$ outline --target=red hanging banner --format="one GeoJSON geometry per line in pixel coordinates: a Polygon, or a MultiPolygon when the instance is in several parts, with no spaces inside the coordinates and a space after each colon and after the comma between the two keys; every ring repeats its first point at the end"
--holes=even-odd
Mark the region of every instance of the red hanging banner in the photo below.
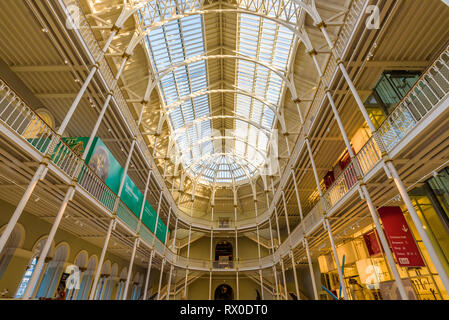
{"type": "Polygon", "coordinates": [[[381,246],[377,239],[377,232],[378,231],[374,230],[363,235],[364,240],[366,245],[366,247],[370,256],[375,256],[381,253],[381,246]]]}
{"type": "Polygon", "coordinates": [[[403,267],[426,267],[411,232],[400,207],[395,207],[383,207],[378,209],[379,214],[387,237],[399,265],[403,267]]]}

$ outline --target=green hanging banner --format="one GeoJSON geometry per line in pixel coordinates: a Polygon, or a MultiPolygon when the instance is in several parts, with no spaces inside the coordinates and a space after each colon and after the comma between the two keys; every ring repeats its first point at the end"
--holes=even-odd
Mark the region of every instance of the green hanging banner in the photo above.
{"type": "MultiPolygon", "coordinates": [[[[85,160],[89,166],[105,183],[116,195],[119,191],[121,179],[123,175],[124,170],[100,138],[96,137],[93,141],[91,148],[85,160]]],[[[121,196],[122,201],[139,219],[143,200],[143,195],[128,175],[126,175],[121,196]]],[[[156,224],[157,213],[146,200],[142,216],[142,223],[150,230],[154,233],[156,224]]],[[[67,145],[79,155],[83,153],[89,138],[85,137],[71,137],[69,138],[62,138],[67,145]]],[[[164,243],[168,228],[160,218],[156,232],[156,237],[164,243]]]]}

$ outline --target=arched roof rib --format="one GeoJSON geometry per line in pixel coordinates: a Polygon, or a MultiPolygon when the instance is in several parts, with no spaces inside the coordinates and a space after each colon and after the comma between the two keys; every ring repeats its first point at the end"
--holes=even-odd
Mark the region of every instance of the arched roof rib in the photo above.
{"type": "MultiPolygon", "coordinates": [[[[145,14],[140,15],[144,25],[142,34],[138,38],[144,36],[152,59],[153,68],[156,73],[155,78],[163,97],[163,107],[170,120],[173,136],[185,133],[175,141],[186,148],[179,148],[186,164],[215,152],[212,143],[214,139],[206,139],[212,135],[213,119],[233,119],[234,129],[238,129],[246,139],[235,139],[234,153],[243,159],[247,159],[257,145],[257,150],[267,152],[269,138],[278,119],[285,131],[285,123],[281,115],[279,105],[284,86],[289,86],[286,72],[293,38],[292,25],[287,26],[276,17],[268,17],[258,12],[245,12],[239,9],[224,9],[219,12],[238,12],[239,16],[236,54],[220,54],[212,55],[207,53],[205,44],[203,15],[214,10],[204,10],[160,18],[159,25],[154,21],[145,28],[145,14]],[[235,89],[211,89],[208,80],[208,61],[214,59],[236,59],[236,78],[235,89]],[[211,93],[234,93],[235,105],[233,115],[213,116],[210,98],[211,93]],[[251,38],[249,34],[254,34],[253,25],[258,23],[257,38],[251,38]],[[259,130],[265,137],[261,140],[259,130]],[[199,140],[206,143],[194,143],[199,140]]],[[[235,160],[234,156],[225,161],[235,160]]]]}

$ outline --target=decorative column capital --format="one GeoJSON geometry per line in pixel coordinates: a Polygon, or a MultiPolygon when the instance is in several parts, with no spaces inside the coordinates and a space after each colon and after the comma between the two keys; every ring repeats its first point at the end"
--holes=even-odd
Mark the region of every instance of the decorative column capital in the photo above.
{"type": "Polygon", "coordinates": [[[323,20],[318,23],[314,25],[316,26],[316,27],[320,29],[322,28],[326,28],[327,26],[326,24],[323,20]]]}
{"type": "Polygon", "coordinates": [[[131,54],[130,54],[125,51],[122,55],[122,58],[124,59],[128,59],[133,55],[131,54]]]}
{"type": "Polygon", "coordinates": [[[116,32],[118,34],[121,30],[122,28],[119,26],[115,24],[114,24],[111,29],[111,32],[116,32]]]}
{"type": "Polygon", "coordinates": [[[313,48],[309,51],[306,52],[311,56],[316,56],[318,54],[316,50],[313,48]]]}

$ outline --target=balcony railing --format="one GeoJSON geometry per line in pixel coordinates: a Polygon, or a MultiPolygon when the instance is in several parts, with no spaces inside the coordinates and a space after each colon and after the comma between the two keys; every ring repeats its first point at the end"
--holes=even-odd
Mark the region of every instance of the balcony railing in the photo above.
{"type": "Polygon", "coordinates": [[[371,137],[368,141],[357,154],[356,157],[363,175],[366,175],[378,162],[381,158],[381,152],[373,137],[371,137]]]}
{"type": "MultiPolygon", "coordinates": [[[[105,183],[95,173],[70,147],[66,145],[62,139],[30,108],[26,104],[4,81],[0,79],[0,120],[4,125],[17,134],[29,145],[39,152],[41,156],[45,156],[49,150],[51,144],[56,145],[51,155],[50,161],[70,178],[77,178],[77,185],[87,192],[90,196],[101,204],[103,208],[111,213],[114,209],[114,206],[117,200],[118,204],[116,213],[119,219],[134,232],[136,232],[139,220],[131,211],[105,183]]],[[[153,235],[143,224],[140,231],[143,236],[143,240],[149,244],[153,242],[153,235]]],[[[156,239],[154,245],[158,247],[160,254],[164,253],[165,246],[160,240],[156,239]]]]}
{"type": "Polygon", "coordinates": [[[332,208],[344,195],[348,193],[357,182],[357,173],[353,161],[351,161],[339,177],[335,181],[328,191],[327,190],[323,197],[325,201],[326,207],[328,209],[332,208]]]}
{"type": "Polygon", "coordinates": [[[420,78],[394,110],[383,123],[378,130],[378,132],[387,151],[392,150],[399,142],[404,137],[420,122],[423,121],[431,110],[441,101],[446,97],[449,91],[449,45],[420,78]]]}

